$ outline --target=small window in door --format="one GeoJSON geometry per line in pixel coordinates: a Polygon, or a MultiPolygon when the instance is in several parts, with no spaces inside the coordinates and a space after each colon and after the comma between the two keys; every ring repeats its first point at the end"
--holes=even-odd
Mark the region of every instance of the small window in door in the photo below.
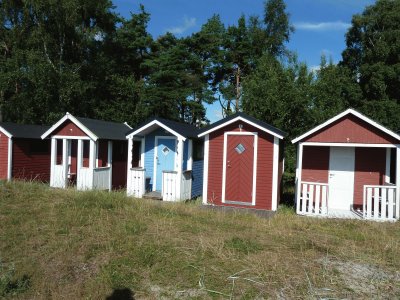
{"type": "Polygon", "coordinates": [[[246,149],[241,143],[239,144],[235,147],[235,151],[239,154],[242,154],[246,149]]]}

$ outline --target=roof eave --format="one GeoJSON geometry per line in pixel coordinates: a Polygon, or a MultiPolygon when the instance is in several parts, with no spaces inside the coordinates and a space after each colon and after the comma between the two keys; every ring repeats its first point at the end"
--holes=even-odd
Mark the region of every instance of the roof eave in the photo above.
{"type": "Polygon", "coordinates": [[[139,134],[150,127],[154,125],[156,125],[168,131],[172,134],[178,138],[182,139],[184,142],[187,138],[186,137],[180,134],[166,125],[164,124],[160,121],[156,119],[152,121],[130,133],[126,135],[127,140],[128,139],[133,137],[139,134]]]}
{"type": "Polygon", "coordinates": [[[351,114],[366,122],[371,125],[380,130],[400,141],[400,135],[397,134],[381,125],[369,118],[358,112],[353,109],[348,109],[343,112],[339,114],[319,125],[308,131],[302,135],[292,140],[292,144],[295,144],[303,140],[307,137],[316,132],[320,130],[334,122],[349,114],[351,114]]]}
{"type": "Polygon", "coordinates": [[[270,130],[251,121],[244,117],[239,115],[240,116],[235,117],[228,121],[224,122],[217,126],[203,132],[199,134],[198,135],[199,138],[211,133],[224,127],[235,122],[240,121],[246,122],[248,124],[259,129],[272,135],[280,139],[284,139],[284,135],[279,134],[270,130]]]}

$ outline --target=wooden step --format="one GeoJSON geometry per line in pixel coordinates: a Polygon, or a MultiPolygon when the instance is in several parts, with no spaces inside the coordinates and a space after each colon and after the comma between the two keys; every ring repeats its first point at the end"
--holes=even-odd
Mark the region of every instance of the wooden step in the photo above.
{"type": "Polygon", "coordinates": [[[162,197],[161,192],[154,191],[150,191],[152,192],[149,192],[143,195],[143,198],[147,199],[158,200],[162,200],[162,197]]]}

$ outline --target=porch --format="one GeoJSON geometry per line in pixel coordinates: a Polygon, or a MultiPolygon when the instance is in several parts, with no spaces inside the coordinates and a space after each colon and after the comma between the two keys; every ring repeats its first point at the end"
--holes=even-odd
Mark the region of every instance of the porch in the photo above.
{"type": "Polygon", "coordinates": [[[145,194],[150,194],[153,196],[159,193],[161,200],[166,201],[187,200],[191,198],[192,178],[192,171],[188,170],[182,172],[180,177],[178,172],[174,171],[162,171],[162,185],[161,192],[153,191],[148,183],[150,181],[146,177],[146,170],[143,168],[130,168],[128,171],[128,195],[140,198],[144,197],[145,194]]]}
{"type": "Polygon", "coordinates": [[[50,186],[60,188],[65,188],[69,186],[75,186],[79,190],[88,190],[92,189],[107,190],[111,190],[112,184],[112,141],[106,141],[102,140],[94,141],[86,137],[52,137],[51,142],[51,167],[50,186]]]}
{"type": "Polygon", "coordinates": [[[330,203],[335,201],[335,199],[330,200],[329,195],[329,184],[316,182],[301,182],[301,187],[299,197],[298,197],[296,210],[298,214],[302,215],[322,217],[333,218],[362,219],[378,221],[395,221],[399,219],[400,213],[400,203],[397,194],[397,187],[393,185],[363,185],[363,197],[361,206],[353,203],[348,210],[332,209],[330,203]]]}

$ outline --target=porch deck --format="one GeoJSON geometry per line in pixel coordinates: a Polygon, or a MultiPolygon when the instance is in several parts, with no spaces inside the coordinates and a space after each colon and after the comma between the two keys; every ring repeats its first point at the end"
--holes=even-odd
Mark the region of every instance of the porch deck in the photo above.
{"type": "Polygon", "coordinates": [[[153,191],[146,193],[143,195],[143,198],[147,199],[158,200],[163,200],[162,197],[162,196],[161,192],[153,191]]]}

